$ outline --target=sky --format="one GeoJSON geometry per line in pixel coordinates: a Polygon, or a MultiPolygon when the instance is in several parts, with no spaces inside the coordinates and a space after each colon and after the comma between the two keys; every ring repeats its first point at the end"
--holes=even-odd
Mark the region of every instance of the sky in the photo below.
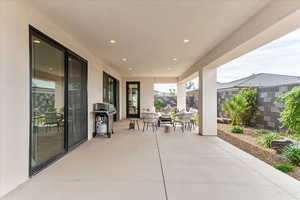
{"type": "MultiPolygon", "coordinates": [[[[249,76],[253,74],[262,73],[269,73],[287,75],[300,76],[300,29],[299,29],[286,35],[263,46],[239,57],[219,67],[218,69],[217,82],[228,82],[232,81],[249,76]]],[[[158,85],[154,88],[159,91],[168,91],[168,88],[176,88],[176,85],[166,84],[158,85]]],[[[191,81],[195,83],[196,87],[198,86],[198,78],[191,81]]]]}
{"type": "Polygon", "coordinates": [[[270,73],[288,75],[300,76],[300,29],[299,29],[265,45],[242,56],[218,68],[218,75],[217,80],[220,82],[228,82],[248,76],[253,74],[262,73],[270,73]]]}
{"type": "Polygon", "coordinates": [[[158,84],[154,84],[154,90],[162,92],[169,92],[169,89],[175,90],[176,93],[177,91],[177,84],[175,83],[169,83],[171,84],[165,83],[156,83],[158,84]]]}

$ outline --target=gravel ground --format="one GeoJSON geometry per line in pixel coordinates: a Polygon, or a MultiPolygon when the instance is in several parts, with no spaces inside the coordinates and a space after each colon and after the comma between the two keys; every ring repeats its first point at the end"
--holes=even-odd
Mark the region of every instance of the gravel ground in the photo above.
{"type": "MultiPolygon", "coordinates": [[[[239,148],[248,153],[251,154],[257,158],[273,166],[278,165],[289,162],[286,159],[281,157],[280,155],[276,154],[275,150],[263,147],[257,144],[257,142],[258,138],[262,136],[261,135],[256,133],[254,129],[249,128],[245,128],[243,134],[239,134],[231,133],[230,129],[231,125],[225,124],[218,124],[218,136],[224,140],[239,148]]],[[[291,172],[287,174],[295,178],[300,181],[300,167],[296,167],[294,172],[291,172]]]]}

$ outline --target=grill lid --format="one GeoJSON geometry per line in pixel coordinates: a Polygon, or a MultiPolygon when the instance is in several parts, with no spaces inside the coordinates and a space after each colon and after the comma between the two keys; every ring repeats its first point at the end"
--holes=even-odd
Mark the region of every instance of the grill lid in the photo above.
{"type": "Polygon", "coordinates": [[[95,103],[93,106],[94,111],[101,111],[112,112],[116,112],[116,110],[114,106],[114,105],[107,103],[95,103]]]}

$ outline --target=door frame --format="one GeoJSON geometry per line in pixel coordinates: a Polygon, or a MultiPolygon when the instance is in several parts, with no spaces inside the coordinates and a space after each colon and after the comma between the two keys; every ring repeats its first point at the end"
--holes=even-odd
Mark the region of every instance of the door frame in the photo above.
{"type": "Polygon", "coordinates": [[[140,81],[126,81],[126,117],[129,118],[140,118],[140,100],[141,96],[140,89],[140,81]],[[128,91],[130,83],[131,84],[137,84],[138,86],[138,114],[129,114],[128,109],[129,111],[128,105],[129,107],[128,101],[129,103],[128,91]]]}
{"type": "Polygon", "coordinates": [[[30,177],[38,173],[62,157],[70,151],[71,151],[83,142],[87,141],[88,133],[88,90],[87,86],[88,80],[88,61],[77,54],[60,43],[37,29],[31,25],[29,25],[29,73],[30,71],[29,78],[29,109],[30,107],[29,114],[29,161],[28,165],[29,177],[30,177]],[[84,100],[86,101],[85,115],[86,119],[86,137],[81,141],[77,144],[70,147],[68,145],[68,123],[64,123],[64,151],[50,158],[46,161],[38,165],[39,166],[32,167],[31,163],[32,155],[32,132],[33,130],[32,123],[32,66],[33,61],[32,60],[32,36],[35,36],[45,41],[50,45],[64,52],[65,63],[64,64],[64,71],[65,75],[64,88],[65,93],[64,100],[64,118],[65,122],[68,122],[68,113],[67,109],[68,105],[68,56],[72,56],[83,62],[85,65],[84,70],[86,74],[85,75],[84,86],[86,86],[84,93],[86,96],[84,100]]]}

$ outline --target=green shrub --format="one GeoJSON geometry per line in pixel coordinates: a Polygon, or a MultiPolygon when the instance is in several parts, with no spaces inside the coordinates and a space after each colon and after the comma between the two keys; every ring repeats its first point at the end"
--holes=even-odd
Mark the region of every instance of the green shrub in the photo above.
{"type": "Polygon", "coordinates": [[[300,134],[295,134],[290,137],[295,140],[300,141],[300,134]]]}
{"type": "Polygon", "coordinates": [[[234,133],[244,133],[244,128],[240,126],[232,126],[231,128],[231,132],[234,133]]]}
{"type": "Polygon", "coordinates": [[[159,101],[155,101],[154,103],[154,107],[157,109],[161,109],[166,107],[166,103],[164,102],[159,101]]]}
{"type": "Polygon", "coordinates": [[[255,90],[251,89],[243,89],[239,94],[235,95],[228,101],[226,101],[223,108],[225,112],[229,115],[232,121],[232,125],[249,125],[251,120],[256,116],[257,108],[257,103],[256,99],[257,93],[255,90]]]}
{"type": "Polygon", "coordinates": [[[257,100],[257,92],[255,89],[251,88],[245,88],[247,89],[243,89],[240,93],[240,95],[244,97],[246,100],[248,107],[248,108],[246,111],[246,112],[243,117],[243,123],[246,125],[250,125],[251,121],[256,118],[258,113],[257,100]]]}
{"type": "Polygon", "coordinates": [[[246,99],[242,96],[240,95],[236,95],[232,97],[232,99],[224,103],[224,110],[228,113],[232,121],[232,125],[239,125],[243,124],[243,116],[246,112],[248,108],[248,105],[246,99]]]}
{"type": "Polygon", "coordinates": [[[296,145],[291,145],[287,147],[286,147],[283,152],[283,157],[287,158],[291,163],[295,165],[299,165],[300,163],[300,148],[295,146],[296,145]]]}
{"type": "Polygon", "coordinates": [[[271,134],[263,136],[259,139],[258,143],[263,146],[269,148],[271,148],[271,144],[272,142],[273,141],[277,139],[279,139],[279,138],[278,134],[274,133],[271,133],[271,134]]]}
{"type": "Polygon", "coordinates": [[[281,164],[283,165],[278,165],[274,166],[275,168],[285,173],[291,172],[295,170],[295,167],[293,165],[287,164],[281,164]]]}
{"type": "Polygon", "coordinates": [[[270,134],[272,133],[272,131],[263,129],[259,129],[255,131],[257,132],[255,133],[263,135],[270,134]]]}
{"type": "Polygon", "coordinates": [[[280,116],[280,121],[282,122],[283,126],[287,127],[290,134],[300,134],[300,86],[296,86],[298,87],[295,87],[289,92],[277,98],[285,103],[285,107],[280,116]]]}

